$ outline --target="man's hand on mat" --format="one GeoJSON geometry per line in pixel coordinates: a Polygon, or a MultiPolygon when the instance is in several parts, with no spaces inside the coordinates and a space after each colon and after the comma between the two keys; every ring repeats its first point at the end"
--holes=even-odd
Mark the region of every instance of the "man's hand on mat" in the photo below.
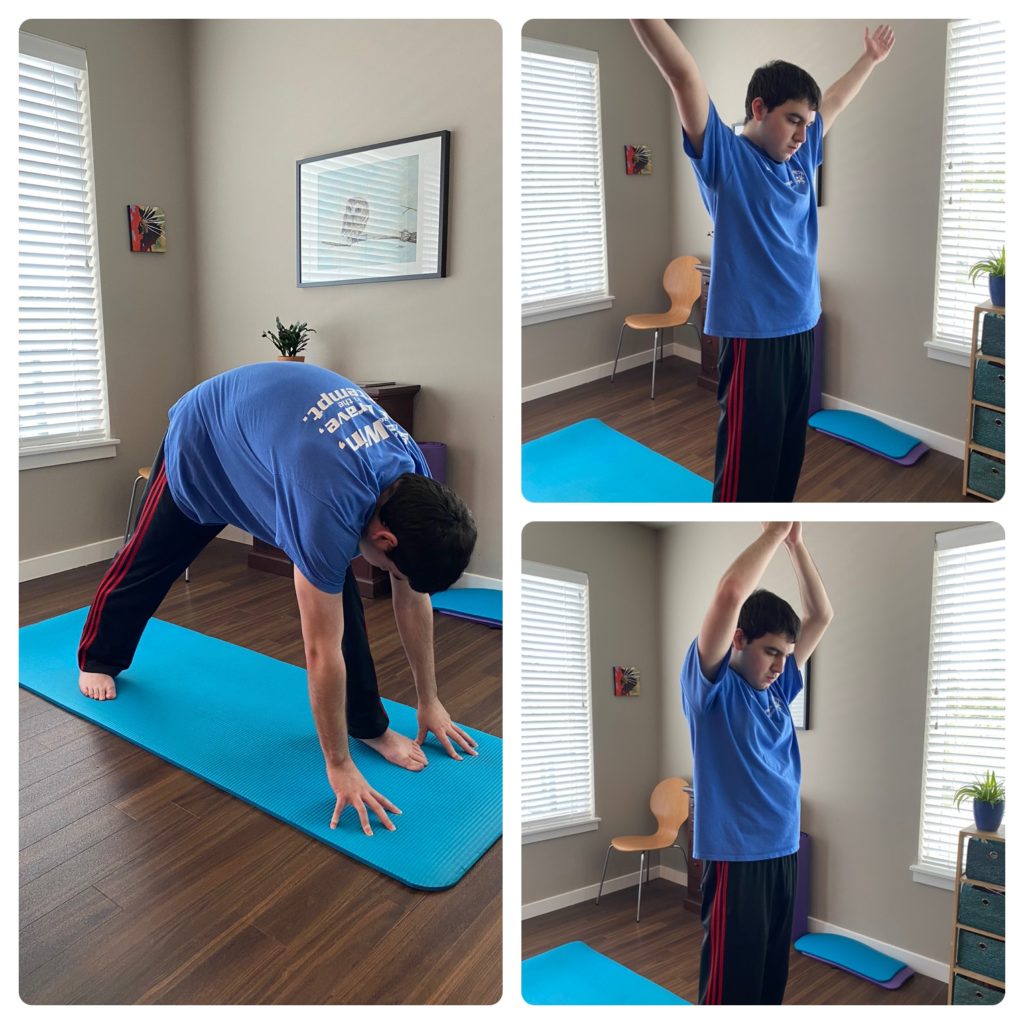
{"type": "Polygon", "coordinates": [[[448,713],[439,700],[435,699],[424,705],[419,705],[417,711],[418,732],[416,739],[417,744],[422,744],[427,736],[428,732],[432,732],[445,750],[453,759],[462,760],[461,756],[455,749],[451,741],[453,739],[466,753],[477,757],[476,741],[452,721],[448,713]]]}
{"type": "Polygon", "coordinates": [[[349,758],[340,764],[327,764],[326,768],[330,785],[336,796],[336,803],[330,824],[331,829],[335,829],[346,806],[350,804],[355,808],[360,820],[363,832],[369,836],[373,835],[369,820],[368,809],[374,813],[382,824],[390,831],[394,831],[395,827],[387,813],[401,814],[400,810],[383,795],[371,788],[352,760],[349,758]]]}
{"type": "Polygon", "coordinates": [[[90,673],[82,671],[79,677],[79,690],[86,696],[96,700],[111,700],[116,698],[116,689],[113,678],[108,675],[97,673],[90,673]]]}

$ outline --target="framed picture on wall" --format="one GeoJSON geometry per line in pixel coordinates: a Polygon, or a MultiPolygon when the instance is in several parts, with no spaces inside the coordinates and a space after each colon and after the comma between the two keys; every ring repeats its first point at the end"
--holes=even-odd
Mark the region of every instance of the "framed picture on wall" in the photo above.
{"type": "Polygon", "coordinates": [[[446,271],[447,215],[450,134],[449,130],[303,159],[297,162],[297,283],[301,287],[364,283],[445,277],[446,271]]]}

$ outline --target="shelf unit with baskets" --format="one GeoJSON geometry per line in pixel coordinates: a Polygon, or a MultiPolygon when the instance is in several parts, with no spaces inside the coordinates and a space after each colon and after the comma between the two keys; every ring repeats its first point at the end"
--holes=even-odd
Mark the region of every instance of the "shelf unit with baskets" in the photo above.
{"type": "Polygon", "coordinates": [[[974,311],[970,363],[968,408],[962,490],[964,494],[988,500],[997,500],[1003,496],[1005,485],[1005,428],[1006,416],[1005,393],[1005,308],[979,304],[974,311]]]}

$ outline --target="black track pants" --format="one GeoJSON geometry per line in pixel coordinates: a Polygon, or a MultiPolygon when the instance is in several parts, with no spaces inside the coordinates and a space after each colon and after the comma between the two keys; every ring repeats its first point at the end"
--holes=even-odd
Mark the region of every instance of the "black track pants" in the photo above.
{"type": "Polygon", "coordinates": [[[699,982],[699,1004],[782,1004],[788,974],[797,867],[797,854],[782,857],[752,862],[705,861],[702,880],[702,920],[704,936],[701,952],[699,982]]]}
{"type": "Polygon", "coordinates": [[[720,410],[716,450],[714,502],[793,501],[804,456],[814,348],[813,330],[781,338],[735,339],[723,338],[719,362],[718,398],[720,410]]]}
{"type": "MultiPolygon", "coordinates": [[[[153,466],[130,539],[117,555],[99,585],[88,615],[79,646],[78,661],[81,670],[115,676],[130,665],[145,627],[176,579],[222,528],[223,524],[198,524],[183,514],[175,503],[167,486],[162,445],[153,466]]],[[[363,606],[351,565],[346,574],[342,596],[344,623],[342,649],[346,666],[347,719],[350,734],[359,738],[375,738],[387,730],[389,720],[381,701],[366,629],[363,606]]]]}

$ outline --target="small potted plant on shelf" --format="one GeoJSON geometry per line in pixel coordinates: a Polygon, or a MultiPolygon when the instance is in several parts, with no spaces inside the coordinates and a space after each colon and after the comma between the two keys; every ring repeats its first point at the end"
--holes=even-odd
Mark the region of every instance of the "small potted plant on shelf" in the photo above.
{"type": "Polygon", "coordinates": [[[264,331],[261,336],[270,340],[280,353],[279,360],[284,361],[304,361],[304,356],[300,355],[306,348],[309,334],[316,333],[314,329],[308,328],[307,323],[293,324],[286,327],[282,324],[280,318],[276,318],[277,331],[264,331]]]}
{"type": "Polygon", "coordinates": [[[987,771],[983,778],[960,788],[954,796],[954,801],[957,809],[967,797],[973,798],[973,809],[976,827],[981,831],[996,832],[1002,820],[1005,801],[1005,786],[997,780],[993,771],[987,771]]]}
{"type": "Polygon", "coordinates": [[[1005,244],[998,254],[994,253],[987,259],[976,262],[967,273],[973,285],[980,274],[985,273],[989,274],[989,291],[992,305],[1005,308],[1005,244]]]}

